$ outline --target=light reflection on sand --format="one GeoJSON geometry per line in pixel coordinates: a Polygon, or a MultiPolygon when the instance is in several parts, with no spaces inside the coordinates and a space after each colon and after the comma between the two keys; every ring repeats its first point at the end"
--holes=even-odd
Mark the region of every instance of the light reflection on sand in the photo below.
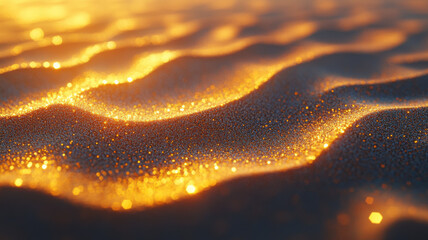
{"type": "Polygon", "coordinates": [[[58,2],[55,6],[33,1],[21,1],[17,3],[7,2],[1,4],[0,23],[4,29],[0,33],[0,79],[3,83],[0,114],[5,138],[1,139],[2,161],[0,182],[7,185],[34,188],[81,203],[118,210],[126,210],[162,204],[202,191],[222,181],[240,176],[287,169],[311,163],[357,120],[369,114],[391,109],[427,106],[427,99],[370,101],[367,94],[355,91],[356,99],[347,99],[347,95],[334,95],[335,91],[365,85],[384,84],[385,88],[397,81],[409,82],[428,73],[427,69],[410,67],[402,64],[424,60],[428,46],[421,45],[422,53],[405,46],[416,36],[426,32],[426,22],[416,20],[400,22],[401,16],[382,10],[382,1],[374,3],[358,3],[362,9],[341,15],[342,10],[352,9],[352,3],[336,1],[317,1],[307,9],[307,3],[292,4],[279,2],[239,1],[233,4],[226,1],[199,3],[188,1],[166,5],[150,1],[105,2],[106,9],[100,10],[97,1],[58,2]],[[172,135],[189,122],[208,121],[224,121],[205,131],[208,124],[200,124],[194,134],[178,143],[158,137],[159,132],[172,135]],[[353,55],[357,53],[379,57],[372,70],[370,66],[359,69],[361,62],[352,62],[348,70],[334,66],[341,63],[341,58],[329,60],[329,56],[353,55]],[[75,113],[75,125],[85,122],[86,129],[62,124],[70,112],[75,113]],[[282,87],[284,98],[270,99],[269,88],[276,89],[274,83],[282,87]],[[78,142],[89,132],[101,132],[100,139],[94,137],[92,143],[78,142]],[[238,135],[229,142],[209,142],[219,136],[228,137],[238,135]],[[247,110],[251,120],[232,117],[247,110]],[[135,129],[147,135],[127,137],[135,129]],[[195,144],[184,148],[191,138],[201,139],[195,144]],[[48,132],[52,124],[56,128],[66,130],[48,132]],[[276,14],[275,8],[284,10],[287,14],[276,14]],[[88,160],[90,167],[80,165],[82,160],[88,160]],[[57,116],[61,120],[47,118],[45,114],[57,116]],[[247,140],[260,133],[264,133],[253,141],[247,140]],[[28,139],[29,132],[39,136],[28,139]],[[264,100],[271,109],[263,109],[264,100]],[[18,127],[19,134],[9,134],[18,127]],[[102,144],[105,148],[91,152],[102,144]],[[114,16],[107,16],[104,12],[113,12],[114,16]]]}

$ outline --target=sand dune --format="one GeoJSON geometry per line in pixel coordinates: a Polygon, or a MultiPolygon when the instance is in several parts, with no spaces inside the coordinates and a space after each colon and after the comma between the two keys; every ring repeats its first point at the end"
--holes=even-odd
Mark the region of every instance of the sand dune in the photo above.
{"type": "Polygon", "coordinates": [[[286,171],[241,178],[221,184],[190,198],[167,205],[124,214],[81,206],[30,190],[22,190],[6,188],[2,190],[1,206],[3,214],[1,228],[4,236],[28,237],[27,232],[36,233],[46,237],[58,237],[65,236],[76,238],[88,233],[94,237],[106,236],[114,238],[122,236],[139,237],[143,231],[145,236],[151,238],[185,237],[197,238],[201,237],[214,238],[229,236],[237,236],[245,238],[266,237],[341,239],[363,239],[381,237],[385,233],[379,233],[377,226],[367,227],[366,216],[374,209],[381,210],[385,215],[385,220],[393,222],[404,217],[426,218],[423,201],[427,198],[425,189],[426,169],[424,162],[426,158],[427,111],[425,107],[416,109],[383,111],[363,118],[356,122],[309,166],[286,171]],[[379,200],[375,205],[367,205],[363,202],[367,195],[379,200]],[[408,209],[417,206],[421,209],[416,216],[409,214],[408,209]],[[393,195],[394,203],[381,202],[383,197],[391,199],[390,192],[397,192],[393,195]],[[340,214],[345,214],[345,224],[338,223],[337,219],[340,214]],[[401,203],[399,212],[387,214],[389,209],[393,209],[401,203]],[[241,231],[242,224],[255,227],[241,231]],[[64,221],[57,221],[57,216],[68,216],[64,221]],[[16,231],[17,224],[27,231],[16,231]],[[409,204],[409,197],[414,198],[415,203],[409,204]],[[406,196],[399,195],[405,190],[406,196]],[[37,213],[43,211],[43,217],[37,213]]]}

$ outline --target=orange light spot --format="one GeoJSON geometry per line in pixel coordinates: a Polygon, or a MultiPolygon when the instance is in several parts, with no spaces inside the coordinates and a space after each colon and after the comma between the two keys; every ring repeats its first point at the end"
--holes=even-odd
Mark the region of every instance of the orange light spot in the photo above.
{"type": "Polygon", "coordinates": [[[54,62],[53,64],[53,68],[55,69],[59,69],[61,66],[62,65],[58,62],[54,62]]]}
{"type": "Polygon", "coordinates": [[[79,195],[81,191],[80,188],[81,187],[74,187],[72,191],[73,195],[75,195],[75,196],[79,195]]]}
{"type": "Polygon", "coordinates": [[[372,212],[369,217],[370,222],[373,224],[380,224],[383,218],[384,217],[380,214],[382,213],[376,212],[372,212]]]}
{"type": "Polygon", "coordinates": [[[19,187],[22,186],[23,182],[24,181],[20,178],[17,178],[14,182],[15,186],[19,187]]]}
{"type": "Polygon", "coordinates": [[[52,39],[52,43],[55,45],[61,45],[63,41],[62,37],[58,35],[56,37],[55,35],[52,39]]]}
{"type": "Polygon", "coordinates": [[[186,192],[189,194],[194,194],[196,191],[196,187],[193,185],[188,185],[186,188],[186,192]]]}
{"type": "Polygon", "coordinates": [[[122,205],[121,203],[123,209],[127,210],[132,208],[132,201],[127,199],[126,199],[122,201],[122,205]]]}
{"type": "Polygon", "coordinates": [[[36,41],[40,40],[44,38],[44,31],[40,28],[36,28],[30,31],[30,38],[35,41],[36,41]]]}

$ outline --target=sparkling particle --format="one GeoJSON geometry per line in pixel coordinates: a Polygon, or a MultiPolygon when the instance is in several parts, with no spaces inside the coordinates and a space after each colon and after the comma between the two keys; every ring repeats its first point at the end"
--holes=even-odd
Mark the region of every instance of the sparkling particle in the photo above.
{"type": "Polygon", "coordinates": [[[187,185],[186,190],[187,193],[190,194],[194,194],[196,191],[196,187],[193,185],[187,185]]]}
{"type": "Polygon", "coordinates": [[[17,178],[14,182],[15,186],[19,187],[22,186],[23,182],[24,181],[20,178],[17,178]]]}
{"type": "Polygon", "coordinates": [[[56,37],[55,35],[52,39],[52,43],[55,45],[61,45],[63,41],[62,37],[58,35],[56,37]]]}
{"type": "Polygon", "coordinates": [[[123,200],[121,205],[123,209],[127,210],[132,208],[132,201],[127,199],[123,200]]]}
{"type": "Polygon", "coordinates": [[[40,40],[44,38],[44,31],[40,28],[36,28],[30,31],[30,36],[32,40],[36,41],[40,40]]]}
{"type": "Polygon", "coordinates": [[[373,224],[380,224],[382,222],[383,216],[382,217],[381,213],[377,212],[372,212],[369,217],[370,222],[373,224]]]}
{"type": "Polygon", "coordinates": [[[81,187],[74,187],[72,191],[73,195],[75,195],[75,196],[79,195],[81,191],[80,188],[81,187]]]}
{"type": "Polygon", "coordinates": [[[54,62],[52,66],[53,66],[54,69],[59,69],[61,66],[62,65],[58,62],[54,62]]]}

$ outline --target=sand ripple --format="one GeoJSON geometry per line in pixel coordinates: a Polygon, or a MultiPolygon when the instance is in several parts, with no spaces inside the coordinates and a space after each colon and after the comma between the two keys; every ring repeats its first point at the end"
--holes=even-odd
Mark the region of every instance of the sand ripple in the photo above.
{"type": "Polygon", "coordinates": [[[399,1],[363,1],[354,9],[351,1],[331,1],[327,4],[315,4],[305,1],[272,1],[263,6],[251,1],[238,1],[234,4],[200,3],[185,1],[169,6],[153,2],[147,6],[135,1],[106,4],[116,14],[108,16],[96,6],[96,1],[61,2],[51,6],[38,5],[34,0],[20,4],[1,3],[0,24],[4,30],[0,34],[0,122],[1,184],[35,189],[76,203],[118,210],[139,209],[172,202],[207,189],[232,178],[279,171],[311,164],[328,151],[332,143],[351,134],[357,121],[369,115],[400,109],[423,109],[428,106],[428,19],[421,9],[399,1]]]}

